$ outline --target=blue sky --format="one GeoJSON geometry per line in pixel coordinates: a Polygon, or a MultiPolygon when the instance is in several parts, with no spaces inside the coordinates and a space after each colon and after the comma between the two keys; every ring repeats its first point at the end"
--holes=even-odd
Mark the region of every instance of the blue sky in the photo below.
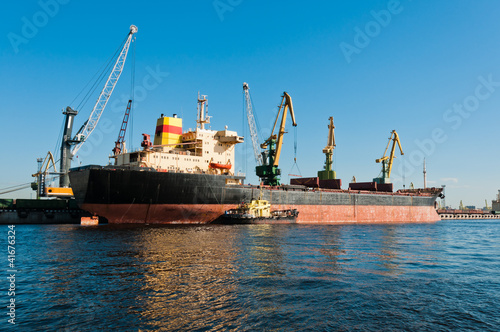
{"type": "MultiPolygon", "coordinates": [[[[226,125],[249,139],[247,126],[243,121],[242,82],[248,82],[264,138],[272,124],[282,91],[287,91],[293,99],[297,121],[297,169],[294,165],[294,133],[291,125],[285,141],[280,164],[286,183],[289,173],[315,176],[325,163],[322,151],[327,139],[328,116],[335,118],[337,147],[334,154],[334,168],[346,187],[353,175],[360,181],[370,181],[380,173],[380,165],[374,161],[382,156],[391,130],[399,132],[405,155],[396,159],[392,179],[398,189],[413,182],[416,187],[423,187],[422,160],[426,158],[429,186],[446,185],[446,203],[457,207],[461,199],[467,205],[484,206],[484,200],[492,200],[500,188],[497,146],[500,100],[500,4],[496,1],[308,1],[253,1],[243,0],[173,1],[122,1],[118,4],[99,1],[38,0],[3,4],[0,73],[1,114],[0,135],[2,161],[0,165],[0,189],[32,181],[31,174],[36,171],[36,159],[56,147],[63,119],[61,110],[69,105],[85,85],[120,45],[132,23],[138,26],[135,45],[136,104],[134,109],[132,139],[128,144],[139,148],[142,133],[154,133],[156,119],[161,113],[182,115],[185,129],[195,128],[197,92],[208,95],[212,129],[221,129],[226,125]]],[[[106,164],[120,127],[131,85],[131,58],[130,54],[123,74],[102,116],[100,126],[83,148],[74,164],[106,164]]],[[[255,183],[253,153],[240,147],[237,168],[249,174],[249,182],[255,183]]],[[[76,116],[76,129],[86,120],[97,95],[76,116]]],[[[26,190],[0,197],[30,197],[32,191],[26,190]]]]}

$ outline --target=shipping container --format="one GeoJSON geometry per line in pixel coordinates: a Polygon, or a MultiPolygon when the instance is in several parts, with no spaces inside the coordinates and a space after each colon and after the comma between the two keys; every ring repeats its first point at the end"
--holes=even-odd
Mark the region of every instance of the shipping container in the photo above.
{"type": "Polygon", "coordinates": [[[354,183],[350,183],[349,185],[349,189],[352,190],[356,190],[373,191],[377,191],[377,183],[375,182],[358,182],[354,183]]]}
{"type": "Polygon", "coordinates": [[[341,185],[342,185],[341,179],[326,179],[324,180],[319,180],[319,186],[320,188],[331,189],[341,189],[341,185]]]}
{"type": "Polygon", "coordinates": [[[313,177],[311,178],[298,178],[290,179],[290,184],[293,185],[303,185],[312,188],[318,188],[319,186],[319,178],[317,177],[313,177]]]}

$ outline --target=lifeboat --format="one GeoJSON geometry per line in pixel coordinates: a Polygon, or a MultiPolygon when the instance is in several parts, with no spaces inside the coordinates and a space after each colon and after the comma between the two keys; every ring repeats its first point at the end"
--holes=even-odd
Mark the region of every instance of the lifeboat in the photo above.
{"type": "Polygon", "coordinates": [[[210,164],[209,162],[209,167],[215,169],[223,169],[227,170],[231,169],[232,165],[228,163],[229,164],[225,164],[215,163],[211,162],[210,164]]]}

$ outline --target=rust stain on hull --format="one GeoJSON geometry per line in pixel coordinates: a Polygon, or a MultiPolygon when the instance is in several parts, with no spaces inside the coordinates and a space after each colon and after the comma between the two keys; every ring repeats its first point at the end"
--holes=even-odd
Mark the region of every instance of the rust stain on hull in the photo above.
{"type": "MultiPolygon", "coordinates": [[[[435,222],[441,220],[433,206],[389,206],[367,205],[278,205],[276,209],[297,209],[299,213],[296,223],[309,224],[330,224],[355,223],[406,223],[435,222]]],[[[107,218],[109,223],[146,223],[169,224],[206,224],[215,221],[227,210],[236,208],[238,205],[226,204],[134,204],[87,204],[82,204],[82,209],[92,212],[100,216],[107,218]]]]}

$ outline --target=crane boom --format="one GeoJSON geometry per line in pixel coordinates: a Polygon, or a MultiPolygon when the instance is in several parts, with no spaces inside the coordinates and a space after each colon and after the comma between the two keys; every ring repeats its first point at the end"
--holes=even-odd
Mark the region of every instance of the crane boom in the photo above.
{"type": "Polygon", "coordinates": [[[328,124],[329,132],[328,139],[326,147],[323,149],[323,153],[327,153],[331,151],[335,148],[336,144],[335,143],[335,136],[334,131],[335,127],[333,121],[333,117],[329,117],[329,122],[330,120],[329,126],[328,124]]]}
{"type": "MultiPolygon", "coordinates": [[[[282,115],[280,127],[277,139],[276,148],[276,155],[274,159],[274,166],[278,168],[279,161],[283,140],[283,136],[285,132],[286,116],[289,109],[293,126],[297,126],[295,119],[293,108],[292,100],[288,93],[284,92],[283,94],[279,112],[275,122],[275,126],[279,116],[281,109],[283,109],[283,115],[282,115]]],[[[273,129],[274,132],[274,126],[273,129]]]]}
{"type": "Polygon", "coordinates": [[[129,118],[131,108],[132,104],[132,100],[129,100],[126,109],[117,141],[115,142],[115,146],[112,151],[114,155],[120,154],[123,150],[124,153],[124,142],[126,130],[129,118]]]}
{"type": "Polygon", "coordinates": [[[262,165],[262,157],[259,150],[259,140],[258,133],[254,116],[253,112],[253,108],[249,91],[249,87],[247,83],[243,82],[243,91],[245,99],[245,106],[248,123],[249,125],[250,133],[253,149],[255,160],[257,165],[262,165]]]}
{"type": "Polygon", "coordinates": [[[101,116],[122,72],[128,52],[132,37],[138,30],[136,26],[132,25],[127,39],[118,57],[102,91],[101,92],[89,118],[81,131],[77,135],[76,139],[78,142],[71,148],[71,155],[74,156],[78,151],[87,138],[88,138],[95,128],[101,116]]]}

